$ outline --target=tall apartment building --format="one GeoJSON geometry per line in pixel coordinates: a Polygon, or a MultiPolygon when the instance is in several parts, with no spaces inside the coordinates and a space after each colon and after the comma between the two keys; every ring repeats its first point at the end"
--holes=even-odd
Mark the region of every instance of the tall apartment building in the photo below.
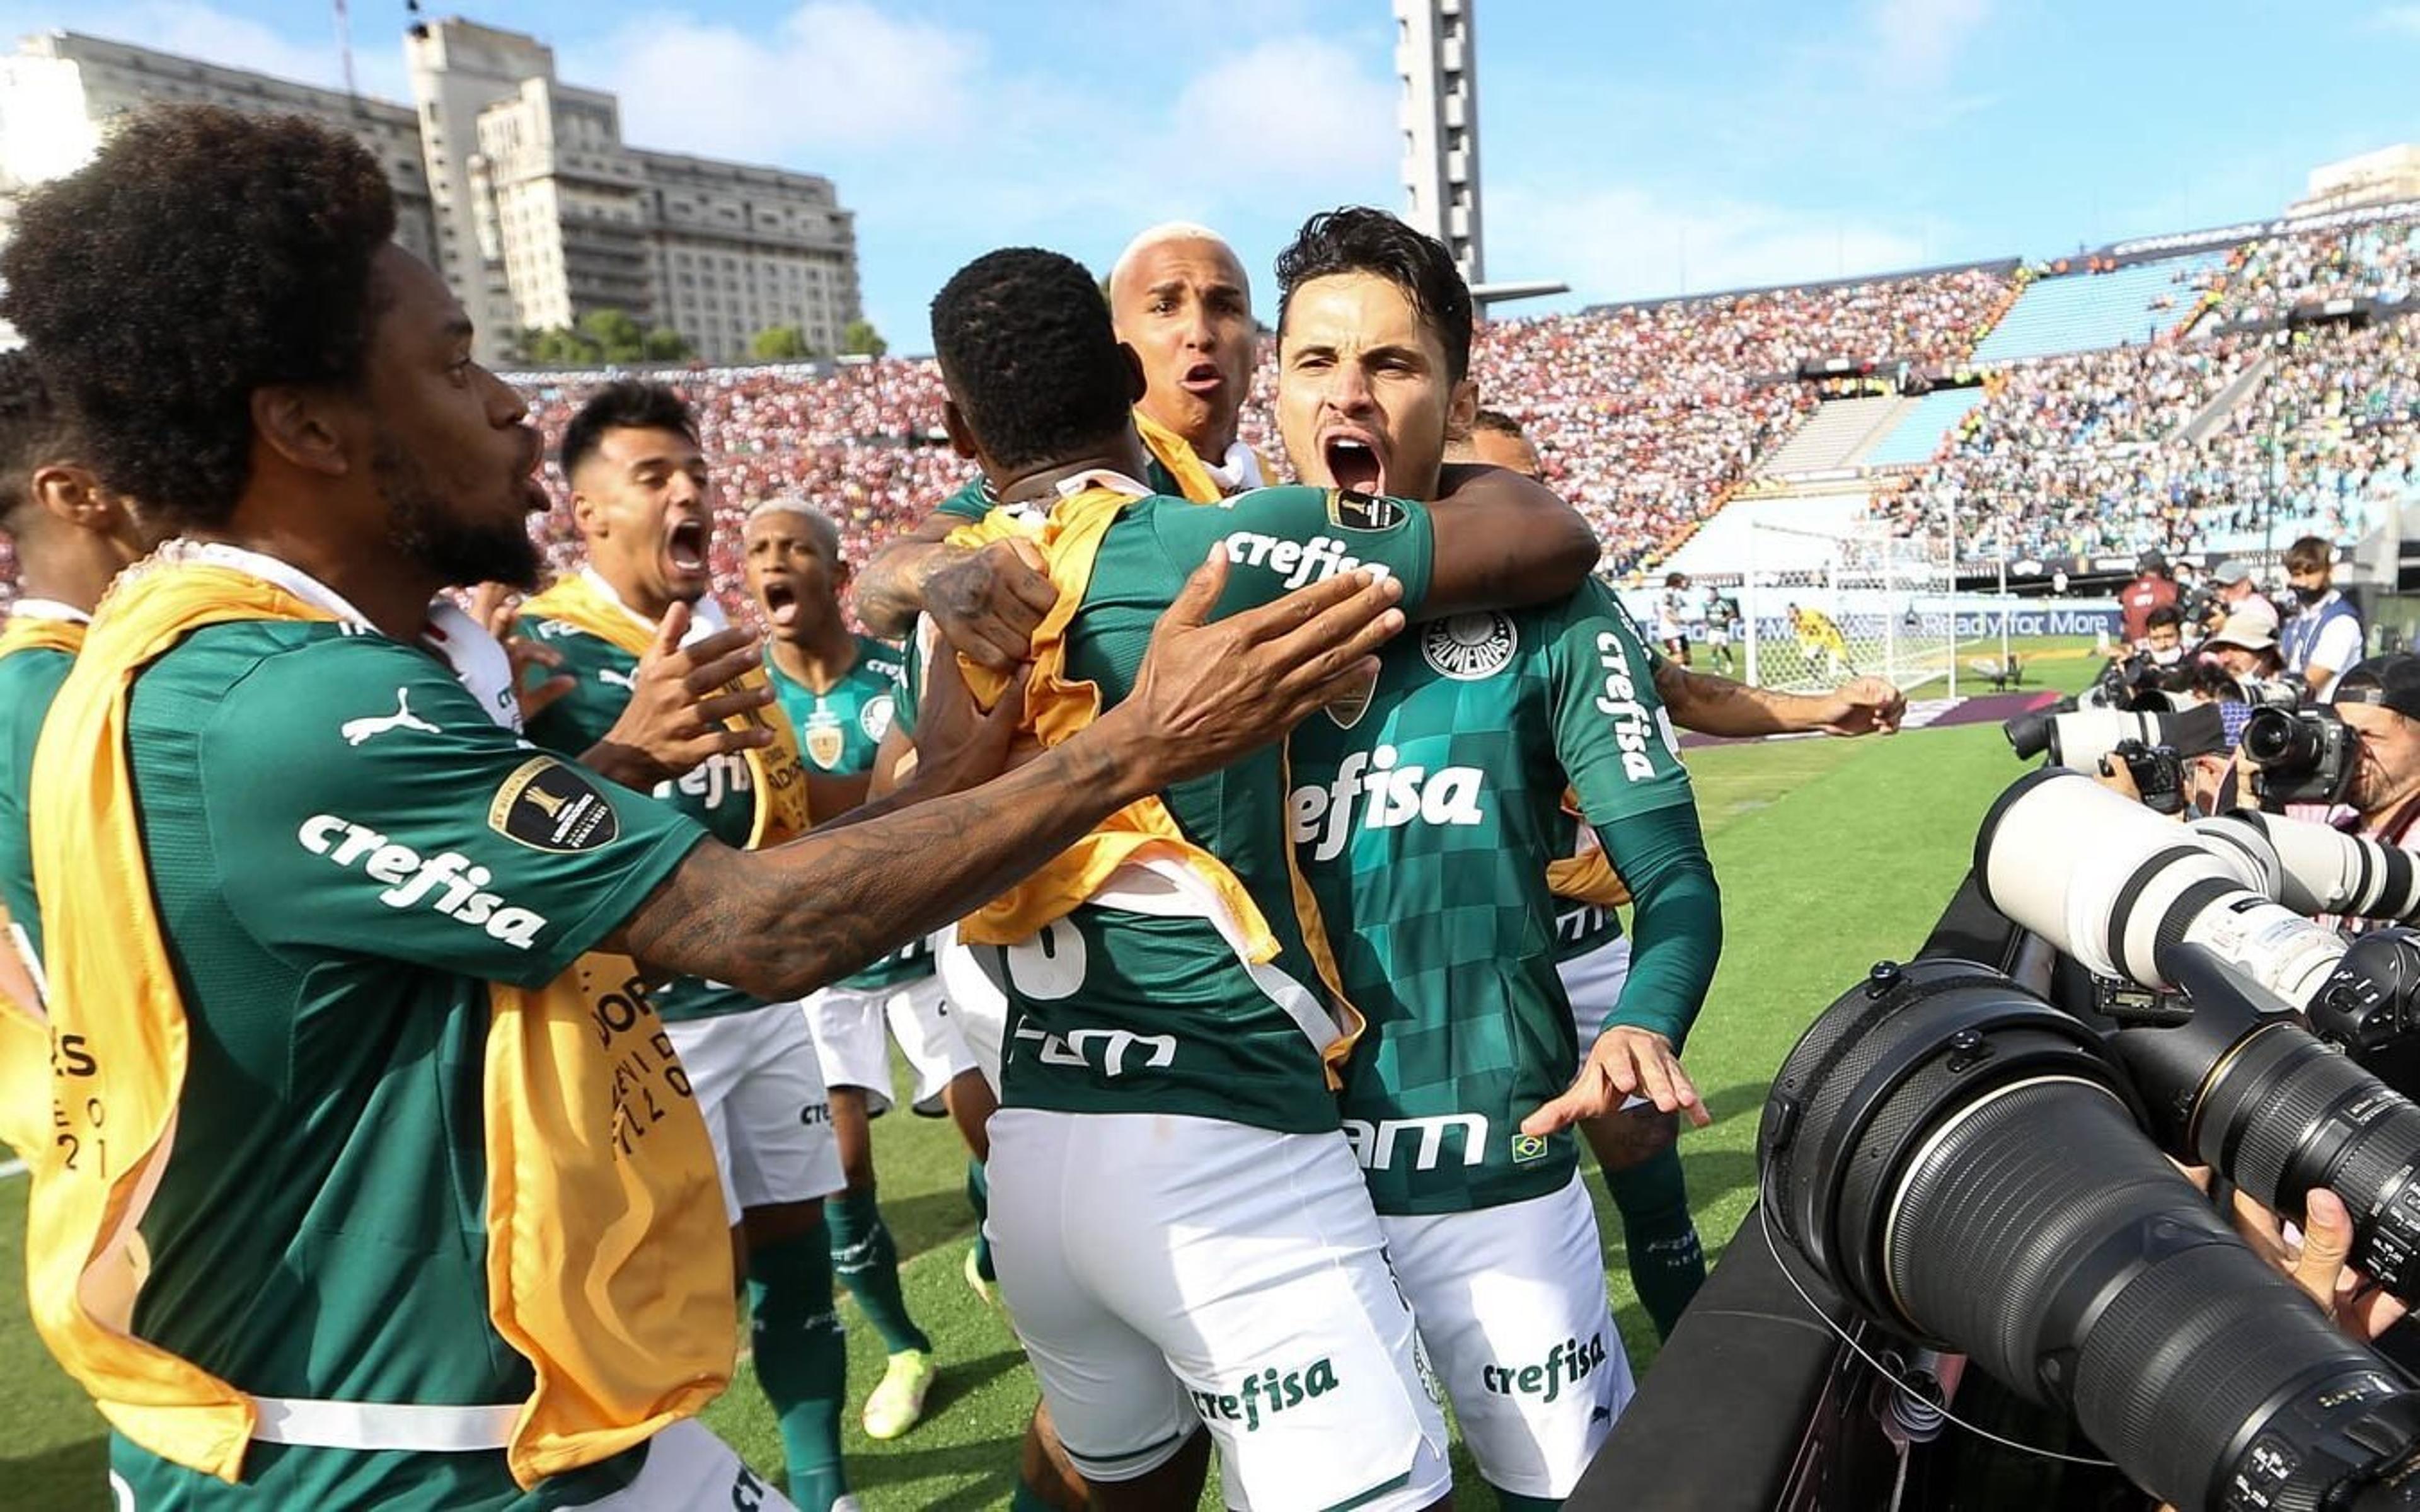
{"type": "Polygon", "coordinates": [[[822,177],[640,149],[624,143],[616,98],[558,81],[551,50],[527,36],[451,18],[412,27],[404,43],[413,105],[366,100],[63,32],[26,39],[17,54],[0,59],[0,231],[18,189],[72,170],[89,156],[111,116],[148,100],[207,100],[241,108],[298,112],[353,132],[376,152],[396,186],[405,224],[397,239],[439,269],[475,322],[483,359],[504,361],[518,332],[566,325],[599,308],[622,308],[644,325],[675,328],[710,362],[741,360],[755,331],[796,324],[814,348],[832,352],[861,311],[853,220],[822,177]]]}

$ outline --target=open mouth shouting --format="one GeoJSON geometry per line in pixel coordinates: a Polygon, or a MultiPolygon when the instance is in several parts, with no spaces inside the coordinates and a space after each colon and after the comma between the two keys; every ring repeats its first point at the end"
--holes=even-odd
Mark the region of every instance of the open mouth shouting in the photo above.
{"type": "Polygon", "coordinates": [[[1357,427],[1339,427],[1323,432],[1319,441],[1321,455],[1333,485],[1345,490],[1373,495],[1386,494],[1386,457],[1375,435],[1357,427]]]}
{"type": "Polygon", "coordinates": [[[709,580],[707,522],[703,515],[683,515],[672,525],[666,536],[664,557],[668,579],[676,584],[693,582],[705,586],[709,580]]]}
{"type": "Polygon", "coordinates": [[[1221,392],[1226,386],[1226,377],[1213,362],[1202,361],[1188,366],[1179,380],[1179,386],[1187,393],[1202,397],[1210,397],[1221,392]]]}
{"type": "Polygon", "coordinates": [[[786,630],[796,625],[801,604],[794,585],[786,577],[768,576],[759,582],[758,594],[768,623],[776,629],[786,630]]]}

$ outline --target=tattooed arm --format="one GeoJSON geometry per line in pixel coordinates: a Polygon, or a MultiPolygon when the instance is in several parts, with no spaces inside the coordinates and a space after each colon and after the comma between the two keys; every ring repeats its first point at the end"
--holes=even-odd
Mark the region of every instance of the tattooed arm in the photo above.
{"type": "MultiPolygon", "coordinates": [[[[876,802],[786,846],[753,854],[701,843],[608,942],[653,969],[733,983],[768,1001],[801,995],[977,907],[1046,862],[1116,810],[1185,779],[1214,770],[1270,740],[1376,671],[1372,654],[1402,627],[1399,581],[1343,574],[1243,614],[1205,624],[1227,577],[1223,549],[1195,574],[1161,621],[1130,695],[1087,728],[1003,778],[892,812],[902,795],[876,802]]],[[[957,782],[936,749],[909,787],[930,792],[957,782]]]]}
{"type": "Polygon", "coordinates": [[[1821,732],[1849,735],[1895,731],[1905,709],[1905,695],[1883,678],[1856,677],[1827,695],[1798,695],[1746,685],[1715,675],[1693,671],[1660,656],[1654,658],[1653,684],[1674,724],[1699,733],[1724,737],[1746,737],[1776,733],[1821,732]]]}

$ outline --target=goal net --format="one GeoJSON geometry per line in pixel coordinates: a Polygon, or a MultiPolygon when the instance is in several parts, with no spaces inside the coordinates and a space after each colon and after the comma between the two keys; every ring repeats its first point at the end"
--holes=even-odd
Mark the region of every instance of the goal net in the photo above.
{"type": "Polygon", "coordinates": [[[1735,593],[1740,617],[1734,632],[1747,682],[1792,691],[1823,691],[1857,675],[1881,675],[1909,692],[1941,683],[1931,694],[1955,696],[1959,673],[1953,576],[1948,543],[1936,537],[1897,535],[1880,521],[1827,532],[1759,523],[1750,530],[1743,579],[1735,593]]]}

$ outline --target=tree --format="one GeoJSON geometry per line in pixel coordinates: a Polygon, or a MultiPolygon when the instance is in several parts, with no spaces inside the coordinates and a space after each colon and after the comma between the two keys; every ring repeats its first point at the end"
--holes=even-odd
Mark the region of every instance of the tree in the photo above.
{"type": "Polygon", "coordinates": [[[645,334],[634,317],[620,308],[605,307],[589,312],[578,321],[578,333],[597,349],[603,361],[610,363],[626,363],[644,360],[647,356],[645,334]]]}
{"type": "Polygon", "coordinates": [[[648,330],[644,338],[644,354],[649,361],[669,362],[684,360],[695,356],[694,347],[681,332],[665,325],[648,330]]]}
{"type": "Polygon", "coordinates": [[[556,327],[536,332],[530,340],[528,348],[530,359],[540,365],[574,367],[597,365],[603,359],[602,349],[579,332],[565,327],[556,327]]]}
{"type": "Polygon", "coordinates": [[[775,325],[757,332],[751,340],[751,354],[761,361],[796,361],[814,356],[800,328],[795,325],[775,325]]]}
{"type": "Polygon", "coordinates": [[[888,345],[871,322],[861,318],[850,322],[845,330],[842,340],[842,349],[848,354],[879,357],[886,353],[888,345]]]}

